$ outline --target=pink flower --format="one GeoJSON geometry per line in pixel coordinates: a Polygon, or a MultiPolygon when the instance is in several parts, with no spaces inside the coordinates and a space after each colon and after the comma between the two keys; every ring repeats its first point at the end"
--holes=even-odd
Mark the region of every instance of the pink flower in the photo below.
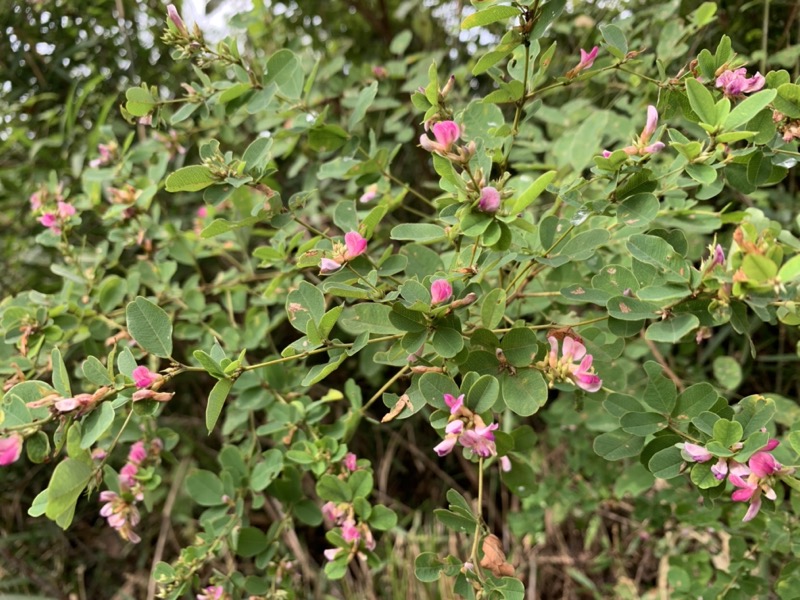
{"type": "Polygon", "coordinates": [[[447,280],[439,279],[432,282],[431,287],[432,306],[443,302],[447,300],[451,297],[453,292],[451,284],[447,280]]]}
{"type": "MultiPolygon", "coordinates": [[[[634,144],[624,147],[623,150],[627,155],[632,156],[638,155],[643,156],[659,153],[665,147],[664,143],[657,141],[651,144],[647,144],[658,127],[658,119],[659,115],[655,106],[649,105],[647,109],[647,118],[646,123],[638,139],[634,144]]],[[[612,154],[604,150],[603,156],[607,158],[612,154]]]]}
{"type": "Polygon", "coordinates": [[[336,504],[328,500],[322,507],[321,510],[324,518],[332,523],[339,524],[342,520],[346,513],[346,511],[342,509],[336,504]]]}
{"type": "Polygon", "coordinates": [[[719,266],[724,266],[726,261],[724,250],[720,244],[717,244],[714,249],[713,255],[712,266],[721,265],[719,266]]]}
{"type": "Polygon", "coordinates": [[[503,456],[498,460],[500,460],[500,464],[501,470],[505,472],[509,472],[512,468],[512,464],[509,457],[507,456],[503,456]]]}
{"type": "Polygon", "coordinates": [[[103,491],[100,495],[100,501],[106,504],[100,509],[100,515],[106,518],[109,525],[118,531],[120,537],[132,543],[138,543],[142,539],[131,529],[137,525],[140,519],[140,515],[138,510],[134,504],[126,502],[123,498],[114,492],[110,491],[103,491]]]}
{"type": "Polygon", "coordinates": [[[748,462],[749,475],[740,471],[734,473],[732,469],[728,479],[735,487],[739,488],[732,493],[731,500],[738,502],[750,502],[749,507],[743,519],[744,523],[754,518],[759,512],[761,505],[761,492],[770,500],[774,500],[778,497],[770,484],[770,477],[781,470],[782,466],[767,452],[762,451],[753,455],[748,462]]]}
{"type": "Polygon", "coordinates": [[[464,431],[459,438],[461,445],[472,450],[478,455],[485,458],[496,454],[493,431],[500,427],[496,422],[492,424],[464,431]]]}
{"type": "Polygon", "coordinates": [[[142,441],[138,441],[132,445],[129,451],[128,457],[128,461],[137,465],[139,465],[147,459],[148,453],[142,441]]]}
{"type": "Polygon", "coordinates": [[[174,392],[156,392],[150,389],[142,389],[135,392],[132,396],[132,400],[135,402],[143,400],[153,400],[159,402],[167,402],[174,396],[174,392]]]}
{"type": "Polygon", "coordinates": [[[351,543],[360,539],[360,532],[358,528],[352,519],[347,519],[342,525],[342,536],[345,542],[351,543]]]}
{"type": "Polygon", "coordinates": [[[712,459],[713,455],[701,446],[687,442],[682,445],[682,454],[684,458],[688,457],[689,460],[702,463],[712,459]]]}
{"type": "Polygon", "coordinates": [[[202,206],[197,209],[197,210],[196,214],[198,218],[205,219],[208,215],[208,209],[206,206],[202,206]]]}
{"type": "Polygon", "coordinates": [[[454,447],[463,431],[464,424],[460,419],[449,422],[445,429],[446,437],[442,442],[432,449],[441,457],[450,453],[454,447]]]}
{"type": "Polygon", "coordinates": [[[658,124],[658,113],[656,107],[650,104],[647,109],[647,117],[646,124],[640,136],[641,143],[645,144],[656,131],[658,124]]]}
{"type": "Polygon", "coordinates": [[[150,371],[146,366],[137,366],[132,373],[132,378],[137,388],[148,388],[161,377],[158,374],[150,371]]]}
{"type": "Polygon", "coordinates": [[[167,15],[169,19],[174,25],[180,34],[184,35],[189,35],[185,25],[176,8],[173,4],[169,4],[167,8],[167,15]]]}
{"type": "Polygon", "coordinates": [[[63,413],[72,411],[78,408],[84,408],[92,405],[96,398],[91,394],[85,393],[81,393],[72,398],[63,398],[55,402],[54,407],[57,411],[63,413]]]}
{"type": "Polygon", "coordinates": [[[547,361],[550,371],[551,381],[559,380],[569,380],[582,389],[588,392],[597,392],[602,386],[602,380],[592,370],[593,356],[586,353],[586,348],[582,343],[568,336],[563,339],[561,358],[558,354],[558,340],[551,335],[548,339],[551,349],[547,361]],[[580,361],[577,365],[574,361],[580,361]]]}
{"type": "Polygon", "coordinates": [[[482,188],[479,202],[478,203],[478,209],[484,212],[490,213],[494,213],[499,209],[501,202],[501,198],[497,189],[490,186],[482,188]]]}
{"type": "Polygon", "coordinates": [[[465,396],[466,395],[462,394],[456,397],[450,394],[444,394],[443,398],[446,404],[450,409],[450,414],[457,414],[459,410],[463,405],[465,396]]]}
{"type": "Polygon", "coordinates": [[[359,202],[364,203],[369,202],[374,199],[378,196],[378,188],[377,184],[372,184],[366,188],[364,193],[359,197],[359,202]]]}
{"type": "Polygon", "coordinates": [[[32,211],[38,211],[43,205],[41,192],[37,192],[32,193],[29,199],[32,211]]]}
{"type": "Polygon", "coordinates": [[[752,77],[748,79],[746,69],[742,67],[735,70],[727,70],[718,76],[715,83],[716,88],[721,88],[724,94],[729,97],[735,97],[754,92],[763,88],[765,84],[765,78],[758,72],[752,77]]]}
{"type": "Polygon", "coordinates": [[[21,435],[17,434],[12,434],[7,437],[0,437],[0,466],[6,466],[13,463],[18,460],[21,454],[23,443],[23,439],[21,435]]]}
{"type": "Polygon", "coordinates": [[[124,465],[120,471],[119,478],[120,486],[129,489],[133,488],[137,482],[135,477],[138,472],[138,466],[133,463],[129,462],[124,465]]]}
{"type": "Polygon", "coordinates": [[[435,141],[431,140],[428,136],[423,134],[420,138],[420,144],[426,151],[437,153],[441,155],[446,154],[461,135],[460,127],[453,121],[440,121],[433,125],[432,130],[434,135],[435,141]]]}
{"type": "Polygon", "coordinates": [[[603,150],[601,154],[603,158],[609,158],[612,154],[612,152],[608,150],[603,150]]]}
{"type": "Polygon", "coordinates": [[[47,228],[51,229],[52,232],[57,234],[60,233],[60,229],[58,226],[58,220],[56,214],[52,213],[45,213],[37,219],[40,223],[40,224],[47,228]]]}
{"type": "Polygon", "coordinates": [[[196,594],[196,600],[219,600],[223,599],[224,591],[224,587],[217,585],[211,585],[213,586],[208,586],[203,589],[201,594],[196,594]]]}
{"type": "Polygon", "coordinates": [[[356,232],[350,232],[344,235],[346,250],[343,259],[348,261],[364,253],[367,247],[367,240],[358,233],[356,232]]]}
{"type": "Polygon", "coordinates": [[[566,77],[570,79],[574,78],[582,70],[590,68],[597,56],[599,49],[597,45],[588,52],[580,48],[580,62],[574,68],[567,72],[566,77]]]}
{"type": "Polygon", "coordinates": [[[327,274],[332,273],[341,269],[342,265],[334,260],[326,258],[322,258],[320,261],[320,274],[327,274]]]}
{"type": "Polygon", "coordinates": [[[355,454],[350,452],[345,455],[343,462],[345,468],[352,472],[353,471],[357,470],[357,458],[355,454]]]}

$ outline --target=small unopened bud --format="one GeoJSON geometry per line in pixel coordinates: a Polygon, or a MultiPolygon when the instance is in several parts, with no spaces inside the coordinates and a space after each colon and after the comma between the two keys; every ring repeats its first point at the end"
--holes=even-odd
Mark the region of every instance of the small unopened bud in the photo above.
{"type": "Polygon", "coordinates": [[[167,8],[168,17],[174,25],[178,31],[180,33],[185,36],[188,35],[188,31],[186,27],[184,22],[179,14],[175,5],[169,4],[167,8]]]}
{"type": "Polygon", "coordinates": [[[454,75],[451,75],[447,82],[441,91],[441,96],[444,100],[447,96],[452,90],[454,86],[455,80],[454,75]]]}
{"type": "Polygon", "coordinates": [[[476,293],[472,292],[462,298],[454,301],[450,304],[450,308],[454,309],[463,307],[468,306],[476,302],[478,297],[476,293]]]}

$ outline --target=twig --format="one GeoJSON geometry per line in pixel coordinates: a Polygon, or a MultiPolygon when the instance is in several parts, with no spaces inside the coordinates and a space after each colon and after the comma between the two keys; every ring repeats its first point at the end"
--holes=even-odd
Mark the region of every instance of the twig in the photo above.
{"type": "Polygon", "coordinates": [[[641,337],[645,342],[656,360],[662,367],[669,378],[673,381],[680,392],[684,392],[685,386],[682,380],[678,377],[670,367],[664,357],[657,348],[654,342],[646,338],[642,331],[641,337]]]}

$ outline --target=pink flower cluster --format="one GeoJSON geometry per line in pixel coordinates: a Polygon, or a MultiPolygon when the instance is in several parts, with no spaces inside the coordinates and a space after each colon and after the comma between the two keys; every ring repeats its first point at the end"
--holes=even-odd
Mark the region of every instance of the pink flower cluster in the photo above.
{"type": "MultiPolygon", "coordinates": [[[[109,525],[118,531],[120,537],[132,543],[137,543],[142,540],[133,529],[140,520],[140,513],[135,503],[144,499],[144,491],[141,483],[136,477],[142,464],[147,460],[149,453],[143,441],[138,441],[130,447],[127,461],[120,471],[119,478],[119,494],[109,490],[101,492],[100,501],[105,503],[100,511],[100,515],[106,518],[109,525]]],[[[157,438],[150,443],[150,449],[154,454],[158,454],[163,446],[161,440],[157,438]]]]}
{"type": "Polygon", "coordinates": [[[344,244],[336,242],[333,248],[333,258],[322,258],[320,262],[320,274],[328,274],[337,271],[347,262],[364,253],[367,247],[367,240],[357,232],[351,231],[344,235],[344,244]]]}
{"type": "MultiPolygon", "coordinates": [[[[376,542],[368,525],[364,522],[357,524],[354,518],[352,505],[346,503],[338,504],[328,501],[322,507],[322,512],[324,519],[333,525],[341,527],[341,534],[343,539],[347,544],[351,544],[356,551],[362,541],[367,550],[372,551],[376,546],[376,542]]],[[[336,559],[343,548],[328,548],[323,553],[327,560],[331,561],[336,559]]]]}
{"type": "Polygon", "coordinates": [[[168,401],[174,396],[174,392],[159,392],[157,391],[164,381],[163,377],[157,373],[150,371],[146,366],[137,366],[132,373],[132,378],[137,389],[132,398],[134,402],[147,399],[162,402],[168,401]]]}
{"type": "Polygon", "coordinates": [[[715,82],[715,86],[722,89],[725,96],[732,97],[737,97],[757,91],[763,88],[765,84],[765,78],[758,72],[752,77],[748,78],[746,69],[742,67],[734,70],[726,70],[718,76],[715,82]]]}
{"type": "Polygon", "coordinates": [[[443,397],[446,404],[450,409],[451,417],[445,429],[445,439],[432,449],[441,457],[450,453],[457,443],[470,450],[480,457],[487,458],[496,454],[495,438],[493,432],[500,426],[496,423],[486,424],[479,415],[474,413],[464,405],[464,394],[455,397],[450,394],[444,394],[443,397]]]}
{"type": "MultiPolygon", "coordinates": [[[[731,499],[736,502],[749,502],[748,510],[742,520],[746,522],[752,520],[759,512],[761,505],[761,494],[771,500],[775,500],[777,496],[772,486],[773,476],[783,472],[782,465],[769,453],[779,444],[778,440],[770,439],[766,446],[751,456],[746,465],[730,458],[719,457],[715,465],[711,467],[712,474],[719,480],[724,480],[727,474],[728,480],[736,489],[732,494],[731,499]]],[[[688,442],[683,444],[681,448],[684,458],[700,463],[707,462],[715,457],[702,446],[688,442]]],[[[740,450],[744,445],[740,442],[733,445],[732,450],[740,450]]]]}
{"type": "Polygon", "coordinates": [[[593,356],[587,353],[585,346],[579,341],[569,336],[564,337],[561,349],[561,356],[559,356],[559,342],[553,335],[547,338],[551,348],[546,360],[539,364],[548,369],[547,374],[552,385],[555,381],[569,381],[587,392],[596,392],[602,388],[602,379],[594,373],[592,366],[593,356]]]}

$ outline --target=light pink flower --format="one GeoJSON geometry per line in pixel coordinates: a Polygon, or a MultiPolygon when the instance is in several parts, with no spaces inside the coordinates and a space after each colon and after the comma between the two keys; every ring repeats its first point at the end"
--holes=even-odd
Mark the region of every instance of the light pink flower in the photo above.
{"type": "Polygon", "coordinates": [[[348,261],[364,253],[367,247],[367,240],[358,233],[356,232],[350,232],[344,235],[346,250],[343,259],[348,261]]]}
{"type": "Polygon", "coordinates": [[[341,269],[342,265],[334,260],[327,258],[322,258],[320,261],[320,274],[327,274],[332,273],[341,269]]]}
{"type": "Polygon", "coordinates": [[[427,151],[437,153],[441,155],[446,154],[461,135],[460,127],[453,121],[441,121],[436,123],[432,127],[435,141],[431,140],[428,136],[423,134],[420,138],[420,145],[427,151]]]}
{"type": "Polygon", "coordinates": [[[712,459],[713,455],[701,446],[687,442],[682,445],[682,453],[683,457],[693,461],[702,463],[712,459]]]}
{"type": "Polygon", "coordinates": [[[454,414],[458,413],[460,408],[463,406],[465,395],[461,394],[457,398],[450,394],[444,394],[443,398],[446,404],[450,409],[450,413],[454,414]]]}
{"type": "Polygon", "coordinates": [[[78,408],[84,408],[90,406],[94,403],[95,399],[92,394],[85,393],[81,393],[72,398],[63,398],[55,402],[54,407],[57,411],[63,413],[72,411],[78,408]]]}
{"type": "Polygon", "coordinates": [[[145,366],[137,366],[132,373],[132,378],[137,388],[148,388],[161,377],[158,374],[151,371],[145,366]]]}
{"type": "Polygon", "coordinates": [[[441,457],[450,453],[454,447],[463,431],[464,425],[461,420],[453,420],[445,427],[446,437],[441,443],[434,447],[434,451],[441,457]]]}
{"type": "Polygon", "coordinates": [[[346,511],[340,508],[336,503],[329,501],[322,506],[321,510],[324,518],[329,521],[335,524],[340,524],[346,514],[346,511]]]}
{"type": "Polygon", "coordinates": [[[222,600],[224,595],[224,588],[218,585],[206,586],[208,587],[203,588],[202,593],[196,595],[196,600],[222,600]]]}
{"type": "Polygon", "coordinates": [[[358,528],[355,523],[352,519],[347,519],[342,525],[342,536],[345,542],[350,543],[359,540],[361,536],[358,528]]]}
{"type": "Polygon", "coordinates": [[[443,302],[447,300],[452,296],[453,292],[451,284],[446,279],[437,279],[431,283],[431,290],[432,306],[443,302]]]}
{"type": "Polygon", "coordinates": [[[758,72],[752,77],[748,79],[746,69],[742,67],[735,70],[726,70],[717,77],[715,84],[716,88],[721,88],[724,94],[729,97],[735,97],[754,92],[763,88],[765,84],[765,78],[758,72]]]}
{"type": "Polygon", "coordinates": [[[609,158],[612,154],[612,152],[608,150],[603,150],[601,154],[603,158],[609,158]]]}
{"type": "Polygon", "coordinates": [[[503,456],[498,460],[500,460],[500,464],[501,470],[505,472],[509,472],[512,468],[512,464],[509,457],[507,456],[503,456]]]}
{"type": "Polygon", "coordinates": [[[340,548],[329,548],[331,549],[326,549],[323,553],[325,557],[328,561],[332,561],[336,559],[337,555],[339,554],[342,549],[340,548]]]}
{"type": "Polygon", "coordinates": [[[497,189],[488,185],[487,187],[482,188],[480,198],[478,204],[478,209],[484,212],[490,213],[494,213],[499,209],[501,202],[501,198],[497,189]]]}
{"type": "Polygon", "coordinates": [[[32,211],[38,211],[43,205],[41,192],[37,192],[32,193],[29,199],[32,211]]]}
{"type": "Polygon", "coordinates": [[[646,124],[640,136],[640,139],[643,144],[646,144],[657,129],[659,116],[656,107],[650,104],[647,109],[647,117],[646,124]]]}
{"type": "Polygon", "coordinates": [[[184,35],[188,35],[187,29],[183,21],[176,8],[174,4],[169,4],[167,8],[168,18],[174,25],[179,32],[184,35]]]}
{"type": "Polygon", "coordinates": [[[343,462],[345,468],[352,472],[353,471],[357,470],[357,457],[354,453],[350,452],[345,455],[343,462]]]}
{"type": "Polygon", "coordinates": [[[359,197],[359,202],[364,203],[370,202],[370,201],[375,199],[378,195],[378,188],[377,184],[371,184],[365,188],[365,192],[359,197]]]}
{"type": "Polygon", "coordinates": [[[576,385],[588,392],[597,392],[602,386],[602,380],[592,370],[593,356],[586,353],[586,348],[582,343],[568,336],[563,339],[562,348],[562,353],[560,357],[558,351],[559,347],[558,340],[551,335],[548,339],[551,349],[547,359],[550,369],[551,380],[559,379],[572,381],[576,385]],[[580,361],[577,365],[574,361],[580,361]]]}
{"type": "Polygon", "coordinates": [[[496,454],[493,431],[500,427],[496,422],[491,424],[464,431],[459,438],[459,442],[463,446],[471,449],[478,455],[485,458],[496,454]]]}
{"type": "Polygon", "coordinates": [[[7,437],[0,437],[0,466],[6,466],[15,462],[18,460],[21,454],[23,443],[23,439],[21,435],[17,434],[12,434],[7,437]]]}
{"type": "Polygon", "coordinates": [[[100,495],[100,501],[106,504],[100,509],[100,515],[106,518],[109,525],[118,531],[120,537],[132,543],[138,543],[142,539],[131,529],[137,525],[140,519],[140,515],[138,510],[133,503],[130,504],[117,494],[111,491],[103,491],[100,495]]]}

